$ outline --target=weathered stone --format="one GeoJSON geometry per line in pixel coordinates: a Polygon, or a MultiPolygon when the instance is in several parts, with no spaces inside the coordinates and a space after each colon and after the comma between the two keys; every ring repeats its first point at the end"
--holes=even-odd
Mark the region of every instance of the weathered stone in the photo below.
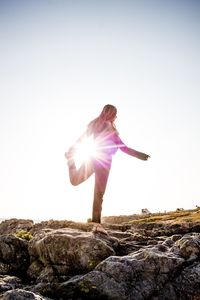
{"type": "Polygon", "coordinates": [[[8,274],[21,275],[23,276],[26,272],[29,265],[28,243],[27,242],[12,235],[4,235],[0,236],[0,273],[3,274],[8,274]]]}
{"type": "Polygon", "coordinates": [[[173,283],[178,299],[185,300],[199,300],[200,298],[200,263],[198,262],[197,262],[192,265],[184,269],[181,274],[177,277],[173,283]]]}
{"type": "Polygon", "coordinates": [[[34,260],[29,267],[27,271],[28,276],[31,278],[35,280],[37,279],[39,274],[41,274],[42,270],[43,272],[44,266],[39,260],[34,260]]]}
{"type": "Polygon", "coordinates": [[[94,225],[94,223],[88,223],[76,222],[64,220],[50,220],[46,221],[43,221],[39,223],[35,223],[31,229],[30,232],[34,235],[39,233],[44,229],[48,229],[46,228],[53,229],[57,229],[68,228],[80,230],[86,232],[91,231],[94,225]]]}
{"type": "MultiPolygon", "coordinates": [[[[194,230],[194,225],[190,222],[175,224],[167,222],[139,224],[136,226],[131,223],[127,225],[108,224],[107,234],[97,230],[91,231],[94,224],[78,223],[67,221],[55,221],[51,220],[31,226],[22,229],[31,231],[35,238],[28,242],[12,235],[0,235],[0,275],[0,289],[0,299],[47,299],[41,297],[49,297],[56,300],[66,299],[77,300],[141,300],[200,300],[200,234],[189,232],[194,230]],[[7,274],[13,274],[21,278],[12,277],[7,274]]],[[[16,220],[4,224],[5,232],[16,232],[17,227],[21,229],[16,220]]],[[[19,220],[20,224],[24,223],[19,220]]]]}
{"type": "Polygon", "coordinates": [[[175,242],[174,246],[172,247],[171,251],[176,253],[178,254],[185,259],[189,261],[190,260],[194,260],[199,257],[200,257],[200,236],[199,234],[197,235],[186,235],[182,237],[182,238],[175,242]]]}
{"type": "Polygon", "coordinates": [[[173,283],[167,282],[165,286],[160,290],[155,293],[154,294],[151,298],[151,300],[181,300],[179,297],[178,299],[174,288],[172,284],[173,283]]]}
{"type": "MultiPolygon", "coordinates": [[[[41,282],[31,287],[30,289],[33,293],[42,295],[46,297],[48,297],[48,299],[57,299],[61,300],[62,298],[60,298],[58,291],[60,284],[52,282],[41,282]]],[[[66,300],[68,300],[71,298],[66,298],[66,300]]],[[[65,298],[63,298],[63,300],[65,300],[65,298]]]]}
{"type": "Polygon", "coordinates": [[[110,300],[117,300],[119,299],[124,300],[129,298],[124,298],[126,291],[124,286],[124,282],[121,283],[116,281],[108,275],[102,272],[96,270],[89,273],[84,276],[78,278],[74,278],[64,283],[62,283],[56,291],[57,297],[54,299],[73,299],[73,300],[77,299],[90,300],[90,299],[101,300],[105,299],[110,300]]]}
{"type": "Polygon", "coordinates": [[[186,234],[192,232],[200,232],[200,224],[196,222],[195,223],[191,222],[171,223],[166,223],[162,221],[163,222],[152,222],[144,223],[146,222],[136,224],[132,224],[131,232],[137,232],[143,235],[150,236],[148,237],[164,236],[168,236],[177,235],[182,234],[180,235],[186,234]]]}
{"type": "Polygon", "coordinates": [[[184,263],[184,259],[177,257],[170,252],[164,253],[155,248],[156,249],[147,249],[136,252],[134,254],[122,257],[111,256],[99,264],[94,270],[83,276],[73,279],[61,284],[57,291],[58,295],[62,298],[71,299],[97,299],[122,300],[140,300],[149,299],[154,293],[158,293],[174,274],[184,263]]]}
{"type": "Polygon", "coordinates": [[[18,277],[6,275],[0,275],[0,295],[3,292],[13,289],[15,289],[21,287],[22,285],[21,279],[18,278],[18,277]]]}
{"type": "Polygon", "coordinates": [[[32,220],[16,219],[10,219],[8,220],[2,221],[0,224],[0,235],[7,234],[13,234],[18,232],[22,230],[27,231],[28,231],[32,228],[33,224],[33,222],[32,220]]]}
{"type": "Polygon", "coordinates": [[[41,296],[25,290],[20,289],[16,289],[16,290],[9,291],[2,295],[1,298],[3,300],[43,300],[48,299],[41,296]]]}
{"type": "Polygon", "coordinates": [[[43,279],[44,277],[41,272],[41,268],[37,266],[43,265],[44,270],[42,272],[47,276],[50,271],[50,276],[52,276],[52,269],[48,266],[52,266],[56,274],[60,276],[68,274],[79,274],[91,271],[96,265],[109,256],[115,254],[114,250],[109,246],[110,240],[107,244],[106,241],[96,237],[91,233],[84,233],[76,230],[62,229],[58,230],[53,230],[47,233],[41,238],[37,237],[30,242],[29,247],[29,252],[31,256],[31,264],[28,273],[31,276],[34,272],[34,277],[42,276],[43,279]]]}

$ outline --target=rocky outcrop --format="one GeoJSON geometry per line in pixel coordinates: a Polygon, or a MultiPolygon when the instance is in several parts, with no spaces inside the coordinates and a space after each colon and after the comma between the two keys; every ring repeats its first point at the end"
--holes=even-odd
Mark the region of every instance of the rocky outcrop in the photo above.
{"type": "Polygon", "coordinates": [[[97,237],[91,232],[85,233],[78,230],[71,229],[65,228],[67,229],[51,230],[36,237],[29,243],[29,251],[31,262],[28,272],[29,276],[34,279],[37,279],[38,282],[42,281],[51,281],[55,280],[55,277],[69,276],[79,274],[83,274],[88,272],[95,268],[99,263],[108,257],[116,254],[112,246],[112,240],[101,239],[97,237]]]}
{"type": "Polygon", "coordinates": [[[197,224],[172,224],[160,222],[160,224],[130,224],[116,224],[104,225],[107,231],[92,230],[95,224],[79,223],[68,221],[51,221],[35,224],[27,223],[27,230],[31,233],[32,239],[28,241],[18,237],[19,227],[15,219],[16,230],[13,226],[13,221],[9,220],[0,225],[0,299],[70,299],[75,300],[80,299],[137,300],[143,300],[147,299],[154,300],[182,300],[186,299],[196,300],[200,299],[200,234],[197,224]],[[2,227],[5,231],[4,235],[2,227]]]}

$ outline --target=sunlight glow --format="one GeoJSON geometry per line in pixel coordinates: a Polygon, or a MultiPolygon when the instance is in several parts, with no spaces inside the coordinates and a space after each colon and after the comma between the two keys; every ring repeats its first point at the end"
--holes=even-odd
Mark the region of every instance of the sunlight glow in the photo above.
{"type": "Polygon", "coordinates": [[[96,143],[95,143],[93,138],[91,137],[92,138],[87,138],[83,139],[80,143],[76,144],[76,149],[74,158],[78,163],[82,163],[87,161],[92,157],[96,156],[96,143]]]}
{"type": "Polygon", "coordinates": [[[101,165],[103,167],[110,167],[110,164],[112,160],[112,156],[117,150],[119,145],[116,145],[109,137],[110,133],[108,133],[105,137],[105,132],[104,134],[100,135],[94,140],[93,136],[91,137],[86,137],[76,144],[74,153],[73,158],[75,161],[76,166],[80,166],[88,162],[95,161],[96,166],[97,165],[101,165]]]}

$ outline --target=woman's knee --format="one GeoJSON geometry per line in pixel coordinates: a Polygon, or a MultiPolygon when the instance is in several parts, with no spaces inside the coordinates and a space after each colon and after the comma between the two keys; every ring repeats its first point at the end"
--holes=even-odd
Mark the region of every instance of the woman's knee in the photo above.
{"type": "Polygon", "coordinates": [[[74,175],[70,175],[70,181],[73,186],[76,186],[80,184],[86,180],[88,178],[75,174],[74,175]]]}
{"type": "Polygon", "coordinates": [[[77,178],[71,177],[70,176],[70,181],[73,186],[76,186],[80,184],[81,183],[77,178]]]}

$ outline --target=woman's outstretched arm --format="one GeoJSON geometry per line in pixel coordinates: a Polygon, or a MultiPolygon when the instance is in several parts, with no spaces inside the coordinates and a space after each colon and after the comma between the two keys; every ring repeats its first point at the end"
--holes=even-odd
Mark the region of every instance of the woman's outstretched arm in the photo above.
{"type": "Polygon", "coordinates": [[[129,155],[137,158],[143,160],[148,160],[149,156],[150,157],[149,155],[142,152],[140,152],[131,148],[127,147],[118,135],[117,138],[117,143],[120,149],[120,150],[129,155]]]}

